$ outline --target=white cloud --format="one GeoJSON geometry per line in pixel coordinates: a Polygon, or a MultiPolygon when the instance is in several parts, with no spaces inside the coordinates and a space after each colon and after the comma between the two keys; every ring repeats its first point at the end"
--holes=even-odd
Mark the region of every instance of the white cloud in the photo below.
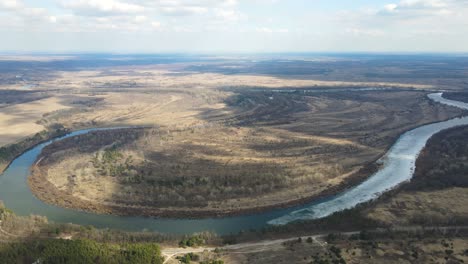
{"type": "Polygon", "coordinates": [[[217,7],[214,11],[215,16],[225,21],[237,21],[242,20],[247,18],[247,16],[235,10],[229,10],[218,8],[217,7]]]}
{"type": "Polygon", "coordinates": [[[159,31],[173,29],[173,32],[188,32],[201,31],[211,28],[216,28],[218,24],[228,21],[235,23],[247,17],[236,9],[238,0],[158,0],[154,1],[144,0],[55,0],[57,5],[53,13],[44,8],[29,6],[19,0],[0,0],[0,12],[7,12],[9,18],[0,20],[4,26],[9,19],[8,26],[11,30],[29,30],[27,29],[67,32],[96,32],[100,31],[107,32],[113,30],[117,32],[136,31],[145,32],[155,29],[159,31]],[[48,27],[47,24],[60,24],[60,27],[48,27]],[[172,20],[171,16],[178,16],[172,20]],[[21,21],[26,23],[17,23],[21,21]],[[194,16],[193,20],[189,20],[194,16]]]}
{"type": "Polygon", "coordinates": [[[447,2],[440,0],[402,0],[399,5],[399,7],[403,8],[412,9],[431,8],[443,8],[447,6],[447,2]]]}
{"type": "Polygon", "coordinates": [[[280,28],[262,27],[257,27],[256,30],[256,32],[262,33],[266,33],[270,34],[275,33],[288,33],[289,31],[289,30],[284,28],[280,28]]]}
{"type": "Polygon", "coordinates": [[[48,14],[48,10],[44,8],[30,7],[25,5],[22,1],[16,0],[0,0],[0,11],[4,11],[16,20],[22,20],[23,22],[27,22],[31,23],[31,27],[37,27],[37,22],[43,21],[54,22],[50,15],[48,14]]]}
{"type": "Polygon", "coordinates": [[[159,29],[161,27],[161,23],[156,21],[155,21],[151,23],[151,26],[156,29],[159,29]]]}
{"type": "MultiPolygon", "coordinates": [[[[266,47],[301,47],[305,49],[325,48],[338,50],[353,47],[360,50],[385,49],[391,50],[401,47],[432,48],[437,42],[440,47],[456,47],[465,46],[468,41],[468,0],[387,0],[379,7],[365,7],[353,9],[329,11],[316,10],[308,4],[309,10],[303,10],[297,1],[255,0],[47,0],[57,4],[51,8],[42,1],[0,0],[0,30],[23,37],[32,32],[45,33],[32,35],[52,35],[56,32],[74,32],[78,36],[94,34],[102,38],[130,33],[134,36],[151,36],[158,41],[162,39],[168,43],[172,41],[171,49],[176,44],[182,47],[192,40],[197,41],[206,49],[227,46],[258,47],[262,50],[266,47]]],[[[94,42],[83,37],[90,46],[94,42]]]]}
{"type": "Polygon", "coordinates": [[[75,14],[84,15],[96,16],[103,15],[109,15],[130,14],[141,13],[145,11],[145,7],[136,4],[115,0],[71,0],[67,1],[61,1],[62,7],[68,9],[72,10],[75,14]]]}
{"type": "Polygon", "coordinates": [[[143,23],[148,21],[149,20],[148,17],[141,15],[136,16],[134,18],[134,22],[137,23],[143,23]]]}
{"type": "Polygon", "coordinates": [[[398,5],[396,4],[388,4],[384,6],[384,11],[388,12],[390,13],[395,12],[398,7],[398,5]]]}
{"type": "Polygon", "coordinates": [[[348,34],[350,34],[354,36],[363,36],[376,37],[380,37],[384,35],[384,33],[382,30],[376,29],[371,29],[353,28],[348,28],[344,31],[348,34]]]}
{"type": "Polygon", "coordinates": [[[0,3],[0,8],[5,9],[13,10],[24,7],[23,6],[23,5],[20,1],[14,0],[1,0],[0,3]]]}
{"type": "Polygon", "coordinates": [[[453,8],[449,2],[450,1],[444,0],[402,0],[398,3],[393,3],[385,5],[379,12],[379,14],[386,15],[396,15],[409,16],[430,15],[437,14],[444,10],[447,11],[447,8],[453,8]]]}
{"type": "Polygon", "coordinates": [[[160,11],[165,15],[181,16],[194,15],[198,15],[203,14],[208,12],[208,9],[204,7],[192,6],[166,6],[164,7],[160,7],[159,10],[160,11]]]}

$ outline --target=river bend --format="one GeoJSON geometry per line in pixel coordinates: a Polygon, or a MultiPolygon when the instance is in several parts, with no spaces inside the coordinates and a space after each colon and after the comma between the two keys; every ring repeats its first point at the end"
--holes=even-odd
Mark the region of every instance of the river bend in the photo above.
{"type": "MultiPolygon", "coordinates": [[[[34,197],[29,188],[27,180],[31,168],[44,147],[58,140],[102,129],[89,129],[77,131],[56,139],[40,144],[24,153],[12,162],[8,168],[0,177],[0,198],[6,206],[19,215],[25,215],[36,214],[45,216],[51,221],[84,225],[92,225],[99,228],[113,228],[131,231],[139,231],[146,230],[164,233],[183,234],[205,231],[213,231],[221,234],[236,233],[242,230],[256,229],[264,227],[269,224],[274,225],[282,225],[292,221],[322,218],[336,212],[353,207],[360,203],[368,201],[377,197],[382,193],[393,188],[406,181],[410,180],[413,174],[417,157],[431,136],[442,130],[462,125],[468,125],[468,116],[422,126],[407,132],[402,135],[380,161],[383,165],[381,169],[362,183],[337,195],[292,208],[271,210],[263,213],[241,216],[211,219],[160,219],[140,217],[101,215],[68,209],[46,204],[34,197]]],[[[428,94],[428,97],[436,102],[468,110],[468,104],[443,98],[441,93],[428,94]]]]}

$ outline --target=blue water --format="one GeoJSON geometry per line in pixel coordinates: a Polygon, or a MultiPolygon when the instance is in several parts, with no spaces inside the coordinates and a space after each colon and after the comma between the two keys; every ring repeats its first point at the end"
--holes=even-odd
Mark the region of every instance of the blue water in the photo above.
{"type": "MultiPolygon", "coordinates": [[[[164,233],[185,234],[203,231],[211,231],[221,234],[236,233],[242,230],[257,229],[264,227],[270,224],[281,225],[295,220],[314,219],[323,217],[377,197],[381,193],[394,187],[401,183],[410,179],[413,173],[415,160],[429,138],[434,134],[444,129],[461,125],[468,125],[468,117],[464,117],[420,127],[403,134],[381,161],[384,165],[381,169],[361,184],[338,195],[293,208],[272,210],[268,212],[243,216],[211,219],[160,219],[140,217],[127,217],[107,215],[101,215],[62,208],[44,203],[34,197],[30,191],[27,182],[30,168],[44,147],[54,141],[107,128],[81,130],[39,145],[28,151],[16,159],[0,177],[0,198],[6,206],[19,215],[27,215],[34,214],[46,216],[50,221],[86,225],[92,225],[99,228],[116,228],[131,231],[139,231],[146,230],[164,233]]],[[[444,99],[440,93],[428,95],[432,100],[462,108],[468,110],[468,104],[444,99]]]]}
{"type": "MultiPolygon", "coordinates": [[[[369,201],[376,198],[382,193],[397,186],[402,183],[410,180],[414,173],[415,167],[415,163],[419,154],[424,147],[431,136],[442,130],[461,125],[468,125],[468,117],[451,119],[447,121],[422,126],[407,132],[400,136],[397,141],[379,162],[383,165],[381,169],[362,183],[355,187],[342,193],[328,201],[320,203],[314,203],[270,221],[268,223],[274,225],[280,225],[297,220],[308,220],[326,217],[336,212],[355,207],[358,204],[369,201]]],[[[443,98],[442,93],[428,94],[428,97],[434,101],[468,110],[468,104],[461,102],[454,101],[443,98]]]]}

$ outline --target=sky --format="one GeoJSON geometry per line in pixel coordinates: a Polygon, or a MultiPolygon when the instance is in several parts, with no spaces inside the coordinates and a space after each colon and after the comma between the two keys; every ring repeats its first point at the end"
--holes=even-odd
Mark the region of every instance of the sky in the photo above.
{"type": "Polygon", "coordinates": [[[253,53],[262,52],[468,52],[468,0],[188,0],[0,0],[0,51],[27,52],[106,52],[139,53],[190,52],[196,53],[245,52],[253,53]]]}

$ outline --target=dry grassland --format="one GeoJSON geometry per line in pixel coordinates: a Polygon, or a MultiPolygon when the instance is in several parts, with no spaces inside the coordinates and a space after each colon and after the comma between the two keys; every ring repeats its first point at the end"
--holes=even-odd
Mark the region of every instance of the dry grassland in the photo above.
{"type": "Polygon", "coordinates": [[[43,116],[45,114],[54,111],[71,108],[63,103],[61,99],[56,97],[52,97],[30,102],[11,105],[1,108],[0,115],[0,146],[6,145],[17,141],[21,139],[46,129],[43,125],[37,123],[43,116]]]}
{"type": "Polygon", "coordinates": [[[400,264],[405,263],[409,264],[414,263],[466,263],[468,260],[468,241],[466,237],[444,238],[421,238],[420,236],[398,237],[392,238],[374,239],[370,241],[354,240],[338,240],[328,244],[314,241],[311,243],[306,243],[306,238],[302,238],[302,242],[290,242],[279,246],[266,249],[253,250],[250,252],[227,252],[223,254],[222,259],[227,263],[233,263],[237,264],[246,263],[310,263],[314,264],[329,263],[346,263],[350,264],[371,263],[400,264]]]}
{"type": "MultiPolygon", "coordinates": [[[[432,103],[426,97],[426,92],[417,90],[432,86],[392,83],[318,81],[257,75],[226,75],[218,73],[200,73],[184,71],[188,64],[125,66],[67,71],[53,71],[31,77],[23,82],[34,84],[30,89],[43,92],[48,98],[17,104],[11,103],[3,107],[0,116],[1,125],[0,144],[8,144],[58,123],[71,130],[90,127],[149,126],[153,128],[143,136],[125,135],[121,141],[114,139],[112,132],[106,136],[113,140],[106,144],[94,141],[95,149],[84,151],[71,144],[62,150],[61,159],[44,159],[40,165],[40,186],[31,185],[41,199],[64,206],[108,213],[160,215],[192,212],[196,215],[221,215],[295,204],[338,191],[365,178],[372,171],[369,165],[379,158],[401,133],[417,126],[450,118],[459,115],[461,111],[432,103]],[[119,155],[108,164],[94,165],[90,163],[92,157],[101,155],[115,146],[119,155]],[[318,92],[316,90],[344,88],[373,87],[393,87],[394,91],[318,92]],[[113,168],[125,164],[125,170],[117,174],[113,168]],[[131,155],[132,165],[124,163],[131,155]],[[94,204],[89,208],[83,208],[82,204],[94,204]]],[[[81,144],[87,146],[89,139],[84,138],[81,144]]]]}
{"type": "Polygon", "coordinates": [[[290,94],[236,90],[227,91],[198,90],[199,94],[176,91],[164,93],[144,94],[110,93],[89,110],[70,115],[57,113],[44,118],[51,123],[63,123],[71,126],[82,125],[91,120],[92,124],[150,124],[156,127],[143,132],[139,130],[126,132],[110,131],[81,137],[78,141],[69,140],[52,145],[46,152],[30,183],[37,196],[46,201],[64,206],[105,213],[123,214],[205,216],[231,214],[294,204],[342,189],[367,176],[371,172],[365,167],[380,157],[402,132],[422,124],[447,119],[462,112],[455,109],[431,103],[422,92],[341,92],[316,95],[290,94]],[[104,153],[115,147],[118,154],[111,162],[102,161],[104,153]],[[92,163],[93,157],[98,157],[99,164],[92,163]],[[119,173],[113,168],[119,166],[123,168],[119,173]],[[96,146],[91,149],[81,149],[88,145],[96,146]],[[132,163],[126,163],[131,156],[132,163]]]}

